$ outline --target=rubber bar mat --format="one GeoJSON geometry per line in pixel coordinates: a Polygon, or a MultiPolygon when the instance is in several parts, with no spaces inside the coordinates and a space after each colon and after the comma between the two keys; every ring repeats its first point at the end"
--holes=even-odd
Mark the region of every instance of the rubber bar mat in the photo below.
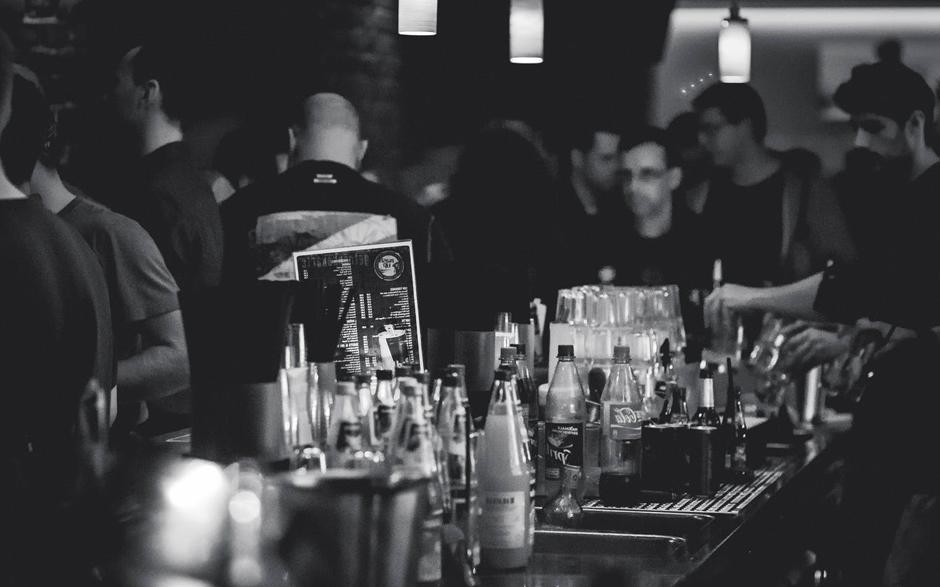
{"type": "Polygon", "coordinates": [[[746,484],[721,484],[715,496],[710,498],[691,496],[685,496],[674,502],[656,503],[640,503],[631,507],[617,507],[607,506],[597,499],[588,500],[582,505],[586,508],[647,511],[657,511],[683,513],[719,514],[737,515],[743,511],[745,507],[772,485],[782,476],[786,467],[786,463],[781,463],[772,467],[756,470],[754,479],[746,484]]]}

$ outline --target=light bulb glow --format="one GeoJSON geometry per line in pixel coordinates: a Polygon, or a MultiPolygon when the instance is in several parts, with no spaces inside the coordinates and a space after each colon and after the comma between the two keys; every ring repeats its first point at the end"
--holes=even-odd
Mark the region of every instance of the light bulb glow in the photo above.
{"type": "Polygon", "coordinates": [[[510,9],[510,59],[511,63],[528,64],[543,63],[544,35],[544,14],[542,0],[513,0],[510,9]]]}
{"type": "Polygon", "coordinates": [[[747,20],[741,19],[726,19],[722,21],[719,33],[718,46],[720,78],[723,83],[747,83],[750,79],[751,47],[751,40],[747,20]]]}
{"type": "Polygon", "coordinates": [[[399,0],[398,23],[398,31],[400,35],[411,36],[432,36],[437,34],[437,20],[438,4],[437,0],[399,0]]]}

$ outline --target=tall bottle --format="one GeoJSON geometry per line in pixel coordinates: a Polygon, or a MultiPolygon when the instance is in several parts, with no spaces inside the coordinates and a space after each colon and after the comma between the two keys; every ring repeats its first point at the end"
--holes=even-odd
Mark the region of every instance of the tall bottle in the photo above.
{"type": "Polygon", "coordinates": [[[702,389],[699,407],[692,419],[692,424],[698,426],[711,426],[718,427],[721,423],[721,419],[715,408],[714,389],[714,381],[712,371],[704,366],[700,371],[700,376],[702,389]]]}
{"type": "Polygon", "coordinates": [[[364,450],[370,450],[376,448],[379,439],[376,428],[375,408],[373,403],[372,386],[372,376],[367,374],[361,374],[356,376],[356,387],[360,419],[362,426],[362,442],[364,450]]]}
{"type": "Polygon", "coordinates": [[[671,387],[672,400],[668,419],[668,423],[673,424],[679,424],[688,425],[691,421],[688,413],[686,388],[675,385],[671,387]]]}
{"type": "MultiPolygon", "coordinates": [[[[518,381],[516,375],[500,367],[499,371],[506,372],[506,380],[507,392],[511,395],[512,401],[516,409],[517,427],[519,434],[519,440],[522,445],[527,468],[529,472],[529,496],[530,500],[529,515],[530,526],[528,526],[527,545],[531,551],[534,546],[535,508],[536,486],[536,463],[530,447],[526,424],[521,409],[523,405],[518,396],[518,381]]],[[[500,380],[494,378],[494,386],[500,380]]]]}
{"type": "Polygon", "coordinates": [[[425,585],[439,584],[442,577],[442,537],[444,510],[443,491],[441,485],[431,428],[427,419],[420,390],[413,384],[406,382],[400,387],[404,401],[400,403],[401,409],[397,417],[403,422],[395,446],[393,463],[398,463],[420,472],[421,476],[429,480],[427,495],[429,503],[428,513],[423,522],[418,564],[418,583],[425,585]]]}
{"type": "Polygon", "coordinates": [[[482,502],[481,541],[483,566],[493,569],[507,569],[525,567],[531,554],[528,537],[531,531],[530,510],[532,506],[529,494],[530,473],[526,461],[525,451],[518,425],[519,420],[508,374],[504,371],[497,371],[492,395],[489,405],[479,474],[482,502]]]}
{"type": "Polygon", "coordinates": [[[337,382],[330,424],[328,441],[331,467],[344,468],[351,464],[357,452],[363,450],[362,435],[362,426],[358,393],[352,379],[348,378],[337,382]]]}
{"type": "Polygon", "coordinates": [[[523,414],[528,434],[529,453],[532,459],[533,470],[537,482],[539,475],[538,442],[538,393],[533,379],[529,371],[525,343],[515,344],[516,352],[515,362],[517,377],[517,388],[519,392],[519,399],[522,403],[523,409],[523,414]]]}
{"type": "Polygon", "coordinates": [[[740,389],[734,386],[730,358],[728,362],[729,371],[727,400],[722,420],[722,428],[724,433],[725,451],[725,472],[727,480],[731,482],[747,482],[751,476],[747,463],[747,427],[745,422],[740,389]]]}
{"type": "Polygon", "coordinates": [[[602,414],[601,467],[599,490],[600,497],[606,504],[617,506],[629,505],[637,500],[640,483],[642,454],[642,424],[650,417],[645,412],[634,373],[630,363],[630,349],[626,346],[615,346],[612,369],[601,398],[602,414]]]}
{"type": "Polygon", "coordinates": [[[546,491],[547,495],[556,495],[560,487],[563,468],[567,465],[584,467],[584,440],[586,416],[585,396],[574,360],[573,345],[558,345],[558,360],[548,392],[545,411],[546,429],[546,469],[545,473],[546,491]]]}
{"type": "Polygon", "coordinates": [[[375,429],[378,442],[378,446],[381,450],[386,451],[390,442],[389,435],[393,425],[396,406],[393,384],[393,372],[389,370],[376,370],[377,384],[373,400],[375,419],[375,429]]]}

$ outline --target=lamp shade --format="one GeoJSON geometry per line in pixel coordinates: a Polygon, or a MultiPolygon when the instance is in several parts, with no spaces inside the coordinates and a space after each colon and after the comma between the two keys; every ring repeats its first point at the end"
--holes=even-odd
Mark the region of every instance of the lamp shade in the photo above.
{"type": "Polygon", "coordinates": [[[398,31],[400,35],[419,36],[429,36],[437,34],[437,20],[438,4],[437,0],[399,0],[398,23],[398,31]]]}
{"type": "Polygon", "coordinates": [[[544,34],[544,13],[542,0],[512,0],[510,10],[510,62],[515,63],[530,64],[543,62],[544,34]]]}
{"type": "Polygon", "coordinates": [[[730,17],[722,20],[718,43],[720,81],[728,83],[747,83],[750,79],[751,41],[747,20],[733,15],[730,17]]]}

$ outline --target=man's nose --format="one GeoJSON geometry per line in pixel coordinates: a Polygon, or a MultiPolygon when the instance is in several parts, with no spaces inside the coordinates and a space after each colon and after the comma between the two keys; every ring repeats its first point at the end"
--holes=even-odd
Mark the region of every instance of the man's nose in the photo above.
{"type": "Polygon", "coordinates": [[[854,144],[855,147],[870,149],[871,142],[869,133],[862,129],[857,129],[854,144]]]}

